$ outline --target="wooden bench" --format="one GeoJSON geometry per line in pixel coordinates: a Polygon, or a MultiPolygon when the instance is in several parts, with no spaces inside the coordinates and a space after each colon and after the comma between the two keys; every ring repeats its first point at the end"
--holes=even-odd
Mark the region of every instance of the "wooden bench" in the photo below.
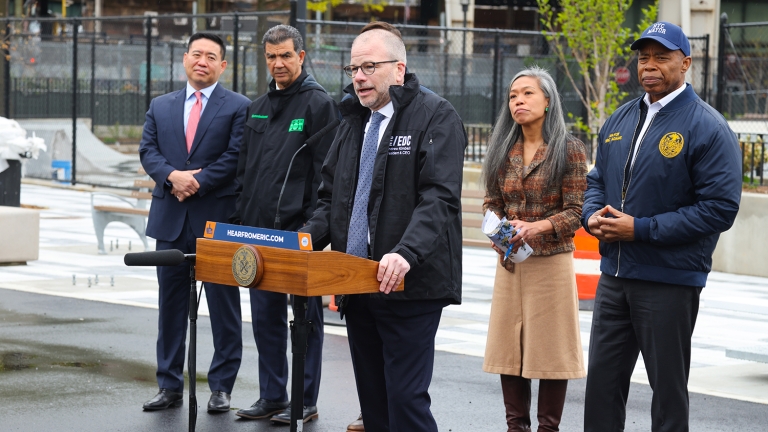
{"type": "Polygon", "coordinates": [[[104,231],[107,225],[112,222],[122,222],[131,227],[139,236],[143,243],[145,250],[149,250],[148,242],[146,236],[146,220],[149,214],[149,202],[152,198],[151,191],[155,184],[153,180],[135,180],[134,185],[140,191],[132,191],[129,198],[110,193],[100,192],[93,192],[91,195],[92,217],[100,254],[107,254],[104,243],[104,231]],[[99,204],[102,202],[109,202],[109,205],[99,204]]]}

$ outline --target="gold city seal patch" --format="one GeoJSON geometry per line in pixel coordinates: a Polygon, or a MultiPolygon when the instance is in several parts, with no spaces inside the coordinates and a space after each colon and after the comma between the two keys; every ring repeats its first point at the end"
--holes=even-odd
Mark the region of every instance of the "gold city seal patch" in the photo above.
{"type": "Polygon", "coordinates": [[[678,155],[682,149],[684,144],[684,140],[683,136],[679,133],[675,132],[670,132],[663,136],[659,143],[659,150],[662,155],[667,158],[672,158],[678,155]]]}
{"type": "Polygon", "coordinates": [[[247,287],[254,282],[257,275],[259,264],[256,253],[255,248],[249,245],[242,245],[235,253],[232,259],[232,273],[239,286],[247,287]]]}

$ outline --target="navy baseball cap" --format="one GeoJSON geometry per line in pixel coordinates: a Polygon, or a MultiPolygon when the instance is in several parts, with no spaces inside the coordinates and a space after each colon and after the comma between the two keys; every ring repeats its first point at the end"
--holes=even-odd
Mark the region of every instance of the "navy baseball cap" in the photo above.
{"type": "Polygon", "coordinates": [[[671,50],[681,50],[685,56],[690,56],[690,43],[687,37],[683,32],[681,28],[669,22],[656,22],[646,29],[642,34],[640,38],[633,42],[630,48],[636,51],[644,40],[653,40],[660,43],[667,48],[671,50]]]}

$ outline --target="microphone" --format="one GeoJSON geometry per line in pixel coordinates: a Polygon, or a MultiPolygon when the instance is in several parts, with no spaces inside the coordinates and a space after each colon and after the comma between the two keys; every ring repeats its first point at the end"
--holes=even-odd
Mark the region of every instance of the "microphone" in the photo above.
{"type": "Polygon", "coordinates": [[[170,249],[168,250],[152,251],[148,252],[132,253],[127,253],[124,257],[124,263],[128,266],[176,266],[186,261],[195,262],[196,254],[185,254],[181,251],[177,249],[170,249]]]}
{"type": "Polygon", "coordinates": [[[326,134],[339,125],[341,121],[338,119],[331,120],[331,122],[309,138],[307,140],[293,155],[288,166],[288,169],[285,176],[277,202],[276,213],[274,224],[274,229],[281,230],[280,211],[280,205],[291,169],[293,163],[295,158],[303,149],[320,141],[326,134]]]}

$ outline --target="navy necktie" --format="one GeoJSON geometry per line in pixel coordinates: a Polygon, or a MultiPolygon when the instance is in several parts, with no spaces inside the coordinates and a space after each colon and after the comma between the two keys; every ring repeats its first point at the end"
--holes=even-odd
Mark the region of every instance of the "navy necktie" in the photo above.
{"type": "Polygon", "coordinates": [[[363,142],[357,186],[349,228],[346,252],[352,255],[367,258],[368,254],[368,237],[369,231],[367,210],[372,180],[372,176],[378,145],[380,124],[386,117],[378,112],[374,112],[371,117],[371,121],[363,142]]]}

